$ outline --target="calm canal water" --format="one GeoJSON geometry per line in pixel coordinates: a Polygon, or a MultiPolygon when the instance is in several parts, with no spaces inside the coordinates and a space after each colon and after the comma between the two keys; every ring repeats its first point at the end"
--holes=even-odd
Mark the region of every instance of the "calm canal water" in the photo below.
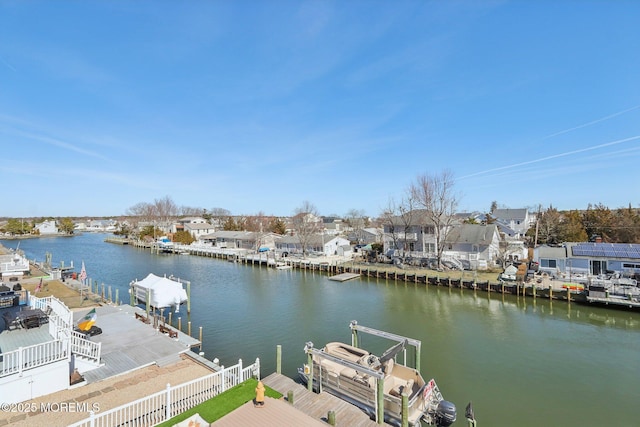
{"type": "MultiPolygon", "coordinates": [[[[330,281],[323,274],[246,266],[214,259],[180,255],[155,255],[143,250],[105,243],[103,234],[85,234],[69,238],[43,238],[20,241],[20,247],[30,259],[44,261],[46,251],[51,253],[54,264],[74,262],[77,272],[83,260],[90,278],[119,289],[120,299],[128,303],[127,287],[131,280],[144,278],[148,273],[174,275],[191,281],[193,335],[202,326],[205,358],[218,357],[223,365],[235,364],[239,358],[249,362],[260,356],[264,376],[275,371],[275,345],[283,345],[283,373],[295,378],[297,369],[306,359],[302,349],[310,339],[319,348],[329,341],[350,341],[349,321],[355,319],[363,325],[422,340],[422,372],[425,377],[434,377],[447,400],[453,401],[458,407],[458,426],[464,425],[464,406],[472,400],[479,426],[638,426],[637,406],[640,395],[640,314],[555,302],[544,301],[372,279],[358,279],[342,283],[330,281]]],[[[393,343],[364,335],[363,347],[381,352],[393,343]]],[[[16,248],[18,241],[0,241],[6,247],[16,248]]],[[[185,324],[187,310],[180,310],[185,324]]]]}

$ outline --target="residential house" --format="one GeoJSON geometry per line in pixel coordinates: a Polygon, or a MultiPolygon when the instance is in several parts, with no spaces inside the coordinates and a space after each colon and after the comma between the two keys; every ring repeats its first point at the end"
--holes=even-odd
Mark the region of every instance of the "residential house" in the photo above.
{"type": "Polygon", "coordinates": [[[435,226],[426,218],[425,211],[421,210],[416,210],[401,216],[396,216],[387,221],[383,225],[383,239],[384,253],[397,253],[407,256],[424,256],[436,253],[436,243],[435,226]]]}
{"type": "Polygon", "coordinates": [[[323,217],[323,221],[324,233],[330,235],[334,236],[342,234],[346,230],[346,225],[342,219],[334,217],[323,217]]]}
{"type": "Polygon", "coordinates": [[[500,235],[498,231],[498,227],[494,224],[485,225],[477,224],[461,224],[454,227],[448,234],[446,240],[446,244],[443,253],[444,257],[450,257],[459,260],[465,268],[476,269],[483,269],[494,265],[500,253],[500,235]]]}
{"type": "MultiPolygon", "coordinates": [[[[346,256],[351,256],[351,246],[349,240],[339,236],[332,236],[323,234],[321,235],[315,235],[310,238],[306,249],[308,254],[327,256],[335,255],[346,256]]],[[[293,254],[302,255],[302,246],[300,242],[299,236],[292,236],[288,235],[282,237],[275,242],[276,246],[276,251],[283,256],[288,256],[293,254]]]]}
{"type": "Polygon", "coordinates": [[[363,228],[350,231],[347,235],[347,237],[352,243],[357,244],[365,245],[375,243],[383,243],[383,238],[384,232],[382,228],[374,228],[371,227],[367,228],[363,228]]]}
{"type": "Polygon", "coordinates": [[[265,233],[242,231],[227,231],[223,230],[200,236],[198,241],[202,244],[208,244],[216,248],[237,249],[243,249],[249,251],[256,251],[263,247],[272,250],[276,249],[276,241],[282,237],[274,233],[265,233]]]}
{"type": "Polygon", "coordinates": [[[190,233],[195,240],[199,240],[203,236],[208,235],[215,232],[215,227],[209,223],[205,222],[206,223],[187,223],[183,224],[183,230],[190,233]]]}
{"type": "Polygon", "coordinates": [[[567,242],[560,246],[551,246],[543,245],[534,249],[534,260],[539,263],[539,270],[555,277],[567,278],[571,276],[596,276],[608,273],[616,273],[624,276],[640,278],[640,244],[589,242],[567,242]]]}
{"type": "Polygon", "coordinates": [[[495,209],[491,214],[492,217],[503,224],[516,232],[520,236],[524,236],[529,228],[535,225],[536,218],[535,214],[530,213],[527,208],[521,208],[517,209],[495,209]]]}
{"type": "MultiPolygon", "coordinates": [[[[179,231],[184,231],[187,224],[208,224],[207,219],[200,217],[185,217],[177,219],[177,221],[172,224],[171,233],[175,233],[179,231]]],[[[215,227],[210,226],[211,232],[215,231],[215,227]]],[[[193,227],[193,229],[197,229],[197,227],[193,227]]]]}
{"type": "Polygon", "coordinates": [[[40,235],[48,235],[59,234],[59,230],[57,227],[57,225],[55,220],[49,220],[35,225],[35,227],[37,231],[40,235]]]}
{"type": "Polygon", "coordinates": [[[116,230],[117,221],[113,220],[90,220],[86,229],[86,231],[93,232],[98,232],[100,233],[117,231],[116,230]]]}

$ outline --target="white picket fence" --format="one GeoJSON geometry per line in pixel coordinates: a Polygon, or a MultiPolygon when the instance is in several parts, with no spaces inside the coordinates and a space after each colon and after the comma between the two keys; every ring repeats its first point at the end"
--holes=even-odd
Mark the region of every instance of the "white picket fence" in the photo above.
{"type": "Polygon", "coordinates": [[[247,380],[252,377],[260,378],[260,362],[257,358],[255,363],[243,368],[241,359],[236,366],[224,368],[219,371],[177,386],[172,386],[168,384],[166,390],[161,391],[113,409],[96,414],[92,412],[90,417],[69,426],[70,427],[104,427],[121,426],[138,427],[153,426],[168,420],[247,380]]]}

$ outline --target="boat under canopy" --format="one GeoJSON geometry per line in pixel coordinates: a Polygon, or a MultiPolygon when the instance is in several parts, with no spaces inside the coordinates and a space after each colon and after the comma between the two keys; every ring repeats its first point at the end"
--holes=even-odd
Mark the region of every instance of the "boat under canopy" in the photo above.
{"type": "Polygon", "coordinates": [[[163,308],[173,306],[178,306],[187,301],[187,294],[181,282],[170,279],[166,277],[160,277],[150,273],[147,277],[140,281],[136,280],[131,282],[131,290],[138,301],[147,302],[147,295],[150,295],[149,305],[155,308],[163,308]]]}

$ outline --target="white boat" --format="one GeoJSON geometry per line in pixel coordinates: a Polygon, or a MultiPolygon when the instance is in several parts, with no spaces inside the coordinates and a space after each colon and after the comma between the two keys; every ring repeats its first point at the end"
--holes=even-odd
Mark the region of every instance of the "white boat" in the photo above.
{"type": "Polygon", "coordinates": [[[135,280],[130,283],[131,291],[136,299],[140,302],[147,303],[147,295],[150,295],[149,303],[151,307],[158,308],[163,308],[173,306],[177,307],[187,301],[187,294],[181,282],[165,277],[160,277],[150,273],[147,277],[140,281],[135,280]]]}
{"type": "MultiPolygon", "coordinates": [[[[419,426],[423,423],[445,427],[456,421],[456,409],[454,404],[443,399],[441,392],[433,379],[425,381],[417,369],[395,361],[397,355],[406,350],[409,339],[373,329],[360,326],[354,320],[351,324],[352,329],[400,341],[379,357],[359,347],[339,342],[330,342],[321,349],[314,349],[310,341],[305,347],[310,362],[298,370],[300,378],[308,387],[310,377],[314,389],[318,391],[325,390],[359,407],[376,420],[383,418],[385,422],[394,425],[402,425],[402,400],[405,393],[408,401],[408,421],[410,426],[419,426]],[[381,390],[383,396],[378,395],[381,390]]],[[[416,348],[420,347],[419,341],[411,340],[412,345],[417,342],[416,348]]]]}

